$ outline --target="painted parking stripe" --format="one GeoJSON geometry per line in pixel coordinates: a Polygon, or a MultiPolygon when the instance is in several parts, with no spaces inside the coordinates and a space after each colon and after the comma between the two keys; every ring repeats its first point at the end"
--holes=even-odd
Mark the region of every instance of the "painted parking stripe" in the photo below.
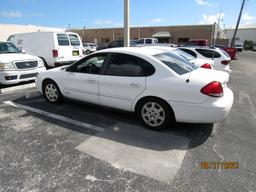
{"type": "Polygon", "coordinates": [[[49,117],[55,119],[71,124],[95,131],[100,132],[105,131],[105,129],[101,127],[96,126],[86,123],[76,120],[63,116],[52,113],[50,113],[46,111],[39,109],[35,108],[20,104],[15,103],[11,101],[5,101],[4,104],[12,106],[18,108],[33,112],[41,115],[49,117]]]}

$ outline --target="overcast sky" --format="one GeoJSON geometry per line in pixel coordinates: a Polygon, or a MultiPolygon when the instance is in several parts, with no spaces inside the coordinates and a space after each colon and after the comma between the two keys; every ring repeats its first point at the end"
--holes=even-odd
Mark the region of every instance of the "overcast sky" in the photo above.
{"type": "MultiPolygon", "coordinates": [[[[123,27],[123,0],[0,0],[0,23],[15,24],[28,24],[66,28],[70,25],[71,28],[81,28],[84,26],[87,28],[123,27]]],[[[222,26],[231,27],[235,25],[241,4],[241,0],[131,0],[131,26],[149,26],[170,25],[205,24],[217,22],[219,17],[222,26]]],[[[256,0],[249,0],[246,4],[241,24],[256,24],[256,0]]]]}

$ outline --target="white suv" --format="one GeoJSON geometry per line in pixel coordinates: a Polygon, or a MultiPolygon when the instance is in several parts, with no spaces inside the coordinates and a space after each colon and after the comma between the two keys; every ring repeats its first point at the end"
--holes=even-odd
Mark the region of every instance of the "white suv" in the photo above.
{"type": "Polygon", "coordinates": [[[37,74],[46,70],[44,66],[44,62],[38,57],[26,54],[24,54],[15,46],[10,42],[4,42],[0,41],[0,84],[4,84],[6,85],[10,84],[14,84],[26,81],[35,80],[37,74]]]}
{"type": "Polygon", "coordinates": [[[213,62],[214,69],[224,71],[230,73],[232,72],[230,66],[231,59],[229,55],[223,50],[218,49],[220,48],[201,47],[180,47],[181,50],[188,53],[197,58],[204,59],[212,60],[213,62]]]}

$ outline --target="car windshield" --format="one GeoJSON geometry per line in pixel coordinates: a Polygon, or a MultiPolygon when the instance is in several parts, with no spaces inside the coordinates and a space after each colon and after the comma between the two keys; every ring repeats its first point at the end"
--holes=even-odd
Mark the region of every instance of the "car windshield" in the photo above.
{"type": "Polygon", "coordinates": [[[158,55],[153,55],[154,57],[163,63],[178,74],[181,75],[185,74],[186,73],[190,72],[196,69],[198,67],[196,67],[185,59],[181,58],[170,52],[163,52],[165,53],[156,54],[158,55]]]}
{"type": "Polygon", "coordinates": [[[179,49],[176,49],[172,51],[181,57],[189,61],[196,59],[195,58],[195,57],[179,49]]]}
{"type": "Polygon", "coordinates": [[[11,43],[7,42],[0,42],[0,54],[11,53],[19,53],[21,52],[16,46],[11,43]]]}

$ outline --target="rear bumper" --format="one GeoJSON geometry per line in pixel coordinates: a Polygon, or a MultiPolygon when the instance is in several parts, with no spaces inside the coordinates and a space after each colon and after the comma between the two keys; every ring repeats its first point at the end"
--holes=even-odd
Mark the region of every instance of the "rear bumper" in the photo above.
{"type": "Polygon", "coordinates": [[[232,71],[230,65],[223,65],[223,67],[214,66],[215,71],[216,70],[220,70],[226,72],[230,74],[232,71]]]}
{"type": "Polygon", "coordinates": [[[9,71],[1,71],[0,74],[0,84],[8,85],[15,84],[22,82],[31,81],[31,80],[35,80],[37,74],[46,70],[45,67],[42,67],[38,68],[29,70],[25,70],[9,71]]]}
{"type": "Polygon", "coordinates": [[[192,123],[213,123],[218,122],[226,118],[230,111],[232,107],[233,103],[233,93],[229,88],[225,88],[224,94],[225,95],[220,98],[216,98],[210,97],[209,98],[205,103],[201,104],[180,103],[176,102],[169,102],[173,109],[175,116],[177,122],[192,123]]]}

